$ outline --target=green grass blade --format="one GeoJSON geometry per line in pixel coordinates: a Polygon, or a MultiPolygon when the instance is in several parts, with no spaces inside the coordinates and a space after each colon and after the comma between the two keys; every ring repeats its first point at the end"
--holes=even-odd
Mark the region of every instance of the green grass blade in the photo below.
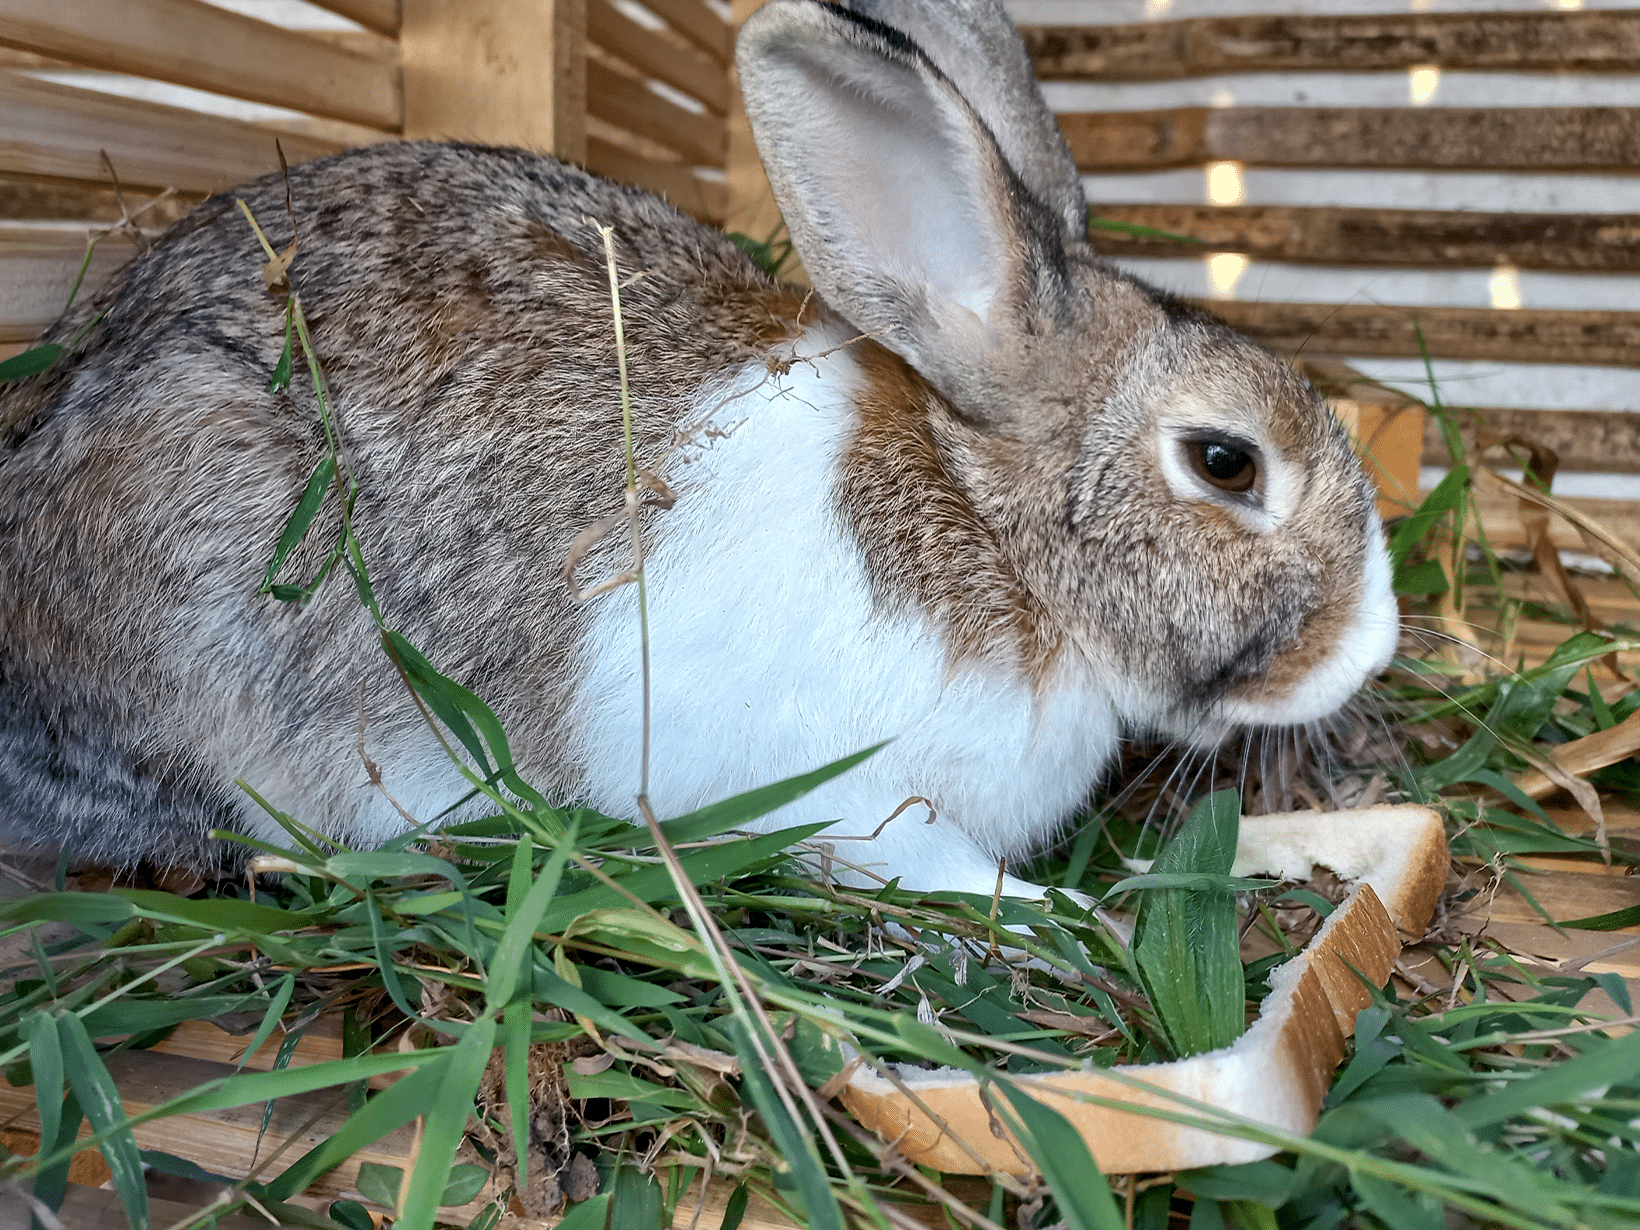
{"type": "Polygon", "coordinates": [[[1354,1191],[1368,1211],[1389,1230],[1445,1230],[1446,1220],[1440,1204],[1426,1196],[1410,1192],[1382,1178],[1364,1174],[1354,1174],[1353,1179],[1354,1191]]]}
{"type": "Polygon", "coordinates": [[[1360,1110],[1377,1118],[1385,1128],[1417,1151],[1453,1173],[1485,1184],[1490,1190],[1485,1193],[1507,1208],[1557,1224],[1572,1224],[1571,1212],[1553,1189],[1553,1180],[1527,1157],[1482,1147],[1464,1125],[1434,1098],[1427,1095],[1394,1095],[1358,1104],[1360,1110]]]}
{"type": "Polygon", "coordinates": [[[462,744],[480,768],[482,777],[499,779],[519,798],[530,804],[538,813],[553,814],[546,800],[517,773],[508,741],[499,721],[485,702],[474,693],[444,676],[403,635],[385,628],[383,636],[390,653],[420,697],[462,744]]]}
{"type": "Polygon", "coordinates": [[[291,1000],[295,985],[295,974],[288,974],[274,986],[267,1011],[252,1039],[243,1052],[235,1071],[241,1070],[247,1060],[263,1046],[279,1023],[291,1000]]]}
{"type": "Polygon", "coordinates": [[[18,380],[44,372],[53,366],[62,356],[64,349],[60,344],[50,343],[31,348],[0,362],[0,383],[18,380]]]}
{"type": "Polygon", "coordinates": [[[1002,1092],[1013,1112],[1011,1126],[1048,1183],[1063,1218],[1071,1230],[1124,1230],[1124,1220],[1083,1138],[1061,1113],[1010,1084],[998,1082],[994,1087],[1002,1092]]]}
{"type": "Polygon", "coordinates": [[[509,1113],[516,1162],[515,1181],[521,1196],[526,1188],[528,1177],[527,1159],[530,1146],[529,1126],[531,1102],[529,1091],[529,1060],[532,1024],[532,1005],[528,998],[518,997],[506,1007],[503,1015],[501,1037],[504,1054],[504,1087],[509,1113]]]}
{"type": "Polygon", "coordinates": [[[191,1180],[231,1187],[237,1180],[229,1176],[209,1171],[190,1160],[161,1151],[144,1149],[140,1151],[140,1156],[149,1170],[191,1180]]]}
{"type": "MultiPolygon", "coordinates": [[[[34,1177],[33,1195],[54,1211],[60,1208],[67,1192],[68,1178],[74,1147],[84,1115],[76,1096],[70,1090],[60,1104],[56,1131],[51,1137],[41,1133],[42,1153],[49,1157],[56,1156],[59,1160],[43,1167],[34,1177]]],[[[31,1230],[45,1230],[36,1217],[31,1222],[31,1230]]]]}
{"type": "Polygon", "coordinates": [[[718,1230],[738,1230],[749,1204],[750,1192],[744,1183],[739,1183],[735,1188],[726,1202],[721,1222],[718,1230]]]}
{"type": "Polygon", "coordinates": [[[116,889],[115,893],[132,903],[144,916],[158,921],[175,922],[209,931],[219,931],[229,935],[255,936],[302,929],[313,925],[315,920],[310,913],[289,911],[272,906],[235,899],[191,899],[156,890],[116,889]]]}
{"type": "Polygon", "coordinates": [[[1640,1074],[1640,1029],[1615,1040],[1591,1046],[1580,1055],[1527,1077],[1513,1080],[1502,1090],[1469,1099],[1452,1108],[1454,1116],[1472,1131],[1539,1109],[1566,1103],[1601,1087],[1630,1081],[1640,1074]]]}
{"type": "Polygon", "coordinates": [[[79,1017],[65,1013],[57,1022],[64,1066],[76,1096],[95,1132],[106,1133],[101,1149],[127,1217],[130,1230],[149,1230],[149,1211],[147,1191],[140,1156],[125,1115],[117,1087],[79,1017]]]}
{"type": "Polygon", "coordinates": [[[1614,911],[1576,919],[1561,921],[1556,925],[1567,928],[1601,931],[1617,930],[1640,925],[1640,906],[1630,906],[1614,911]]]}
{"type": "MultiPolygon", "coordinates": [[[[145,1119],[222,1110],[343,1085],[401,1071],[436,1068],[449,1058],[449,1047],[417,1051],[362,1055],[347,1059],[326,1061],[280,1071],[244,1072],[200,1086],[169,1101],[140,1117],[145,1119]]],[[[396,1088],[410,1077],[405,1077],[389,1088],[396,1088]]]]}
{"type": "Polygon", "coordinates": [[[1458,465],[1453,467],[1420,504],[1419,508],[1397,527],[1390,540],[1389,551],[1394,569],[1399,570],[1414,547],[1440,518],[1455,510],[1468,484],[1469,474],[1467,466],[1458,465]]]}
{"type": "Polygon", "coordinates": [[[287,519],[258,590],[261,595],[272,591],[275,581],[287,558],[306,537],[322,505],[335,473],[334,461],[326,456],[317,464],[306,484],[295,508],[287,519]]]}
{"type": "MultiPolygon", "coordinates": [[[[297,1195],[321,1175],[406,1124],[434,1104],[442,1085],[444,1069],[453,1048],[447,1048],[439,1052],[440,1062],[430,1062],[370,1098],[363,1109],[351,1115],[335,1133],[295,1162],[291,1167],[267,1184],[264,1190],[271,1199],[282,1200],[297,1195]]],[[[335,1061],[340,1064],[359,1061],[335,1061]]]]}
{"type": "Polygon", "coordinates": [[[446,1187],[454,1159],[474,1107],[474,1098],[495,1043],[496,1021],[488,1015],[473,1023],[453,1050],[450,1060],[444,1065],[434,1098],[425,1108],[421,1145],[415,1169],[411,1174],[396,1230],[431,1230],[446,1187]]]}
{"type": "MultiPolygon", "coordinates": [[[[355,885],[426,875],[448,879],[458,891],[455,901],[460,908],[465,934],[465,954],[475,961],[480,960],[482,952],[474,922],[474,898],[465,876],[452,862],[427,854],[390,849],[347,851],[332,856],[325,865],[326,873],[355,885]]],[[[381,903],[379,896],[376,900],[378,909],[381,903]]]]}
{"type": "MultiPolygon", "coordinates": [[[[42,1155],[48,1156],[73,1141],[72,1135],[66,1140],[61,1139],[63,1126],[70,1116],[64,1114],[64,1087],[65,1075],[57,1020],[47,1012],[36,1012],[24,1020],[22,1034],[28,1045],[36,1099],[42,1155]]],[[[65,1159],[61,1164],[40,1172],[34,1181],[33,1194],[55,1212],[65,1195],[69,1160],[65,1159]]],[[[76,1136],[81,1117],[78,1102],[74,1100],[71,1129],[76,1136]]]]}
{"type": "Polygon", "coordinates": [[[57,1138],[60,1124],[65,1076],[61,1043],[56,1019],[48,1012],[36,1012],[25,1020],[22,1033],[28,1045],[42,1142],[51,1142],[57,1138]]]}
{"type": "MultiPolygon", "coordinates": [[[[1179,1057],[1218,1050],[1231,1044],[1245,1031],[1245,980],[1240,958],[1234,893],[1221,887],[1167,888],[1150,891],[1139,907],[1131,950],[1138,972],[1168,1038],[1179,1057]]],[[[1235,791],[1219,791],[1200,803],[1153,864],[1151,876],[1208,876],[1207,885],[1230,875],[1239,825],[1239,799],[1235,791]]]]}
{"type": "Polygon", "coordinates": [[[1586,667],[1587,691],[1590,708],[1596,721],[1596,730],[1606,730],[1616,725],[1618,720],[1604,698],[1594,677],[1592,666],[1586,667]]]}
{"type": "Polygon", "coordinates": [[[806,1213],[810,1230],[844,1230],[843,1216],[825,1171],[814,1150],[812,1137],[801,1130],[787,1113],[760,1061],[757,1048],[751,1042],[748,1023],[737,1016],[727,1024],[741,1063],[743,1088],[762,1117],[775,1145],[777,1155],[788,1167],[791,1181],[806,1213]]]}
{"type": "Polygon", "coordinates": [[[451,732],[473,758],[482,776],[488,777],[493,772],[485,742],[466,714],[467,701],[472,694],[441,675],[423,655],[401,634],[386,629],[382,634],[391,655],[403,670],[412,687],[438,718],[451,732]]]}
{"type": "MultiPolygon", "coordinates": [[[[542,925],[542,918],[556,893],[572,840],[567,838],[554,852],[515,910],[510,911],[507,926],[497,947],[490,971],[486,994],[490,1010],[496,1013],[510,1003],[521,976],[529,967],[534,934],[542,925]]],[[[527,873],[527,861],[522,871],[515,861],[513,880],[527,873]]],[[[514,890],[509,883],[509,898],[514,890]]]]}
{"type": "MultiPolygon", "coordinates": [[[[830,822],[800,826],[744,840],[727,841],[679,855],[690,882],[696,885],[738,875],[755,864],[774,857],[792,845],[825,830],[830,822]]],[[[540,929],[555,933],[583,915],[599,909],[624,907],[630,903],[617,889],[601,884],[553,900],[540,923],[540,929]]],[[[650,904],[677,897],[669,869],[663,865],[649,865],[619,878],[616,882],[640,900],[650,904]]]]}
{"type": "MultiPolygon", "coordinates": [[[[378,974],[394,1005],[406,1016],[415,1021],[423,1021],[421,1013],[411,1006],[403,987],[398,971],[393,962],[389,931],[373,889],[367,889],[365,903],[378,974]]],[[[457,1022],[446,1022],[446,1026],[455,1026],[457,1022]]]]}
{"type": "Polygon", "coordinates": [[[799,798],[868,759],[885,745],[878,744],[804,774],[751,790],[677,818],[663,822],[661,828],[673,845],[705,840],[746,825],[799,798]]]}
{"type": "Polygon", "coordinates": [[[570,1208],[555,1230],[602,1230],[607,1221],[611,1196],[608,1192],[594,1196],[570,1208]]]}
{"type": "Polygon", "coordinates": [[[601,1028],[643,1042],[648,1041],[647,1035],[624,1015],[607,1007],[581,989],[574,986],[538,959],[534,964],[531,974],[534,998],[543,1002],[562,1009],[578,1017],[585,1017],[601,1028]]]}
{"type": "MultiPolygon", "coordinates": [[[[272,1071],[286,1070],[302,1036],[302,1031],[290,1031],[283,1038],[273,1061],[272,1071]]],[[[260,1155],[260,1150],[272,1118],[276,1103],[271,1099],[264,1103],[262,1116],[253,1153],[253,1160],[260,1155]]],[[[246,1057],[253,1053],[247,1050],[246,1057]]]]}
{"type": "Polygon", "coordinates": [[[261,994],[252,993],[232,996],[185,996],[161,999],[118,999],[84,1014],[80,1019],[91,1038],[106,1038],[146,1033],[172,1027],[184,1021],[207,1019],[224,1013],[244,1011],[262,1004],[261,994]]]}
{"type": "MultiPolygon", "coordinates": [[[[520,996],[506,1005],[503,1018],[504,1083],[515,1153],[515,1182],[521,1195],[527,1185],[528,1167],[530,1102],[529,1091],[529,1055],[532,1009],[530,1001],[520,996]]],[[[533,868],[533,840],[526,832],[516,845],[507,889],[506,910],[509,918],[517,918],[529,890],[533,868]]]]}
{"type": "Polygon", "coordinates": [[[285,335],[282,351],[270,378],[269,392],[277,394],[288,388],[292,378],[293,362],[293,302],[287,301],[285,316],[285,335]]]}
{"type": "Polygon", "coordinates": [[[136,915],[136,908],[131,902],[112,894],[75,892],[38,893],[0,904],[0,923],[27,923],[45,921],[57,921],[80,924],[124,923],[136,915]]]}
{"type": "Polygon", "coordinates": [[[515,849],[508,881],[506,902],[508,925],[492,961],[490,986],[486,989],[492,1006],[503,1006],[504,1081],[517,1162],[515,1180],[521,1193],[527,1181],[527,1159],[529,1146],[529,1059],[532,1024],[532,1004],[529,996],[513,994],[521,973],[530,968],[533,937],[545,910],[558,887],[569,851],[574,848],[576,831],[573,827],[549,858],[540,875],[532,880],[534,843],[529,833],[522,835],[515,849]]]}
{"type": "Polygon", "coordinates": [[[615,1173],[611,1194],[609,1230],[661,1230],[663,1222],[663,1199],[661,1190],[654,1177],[641,1171],[635,1165],[627,1164],[619,1167],[615,1173]]]}
{"type": "Polygon", "coordinates": [[[1276,880],[1199,872],[1181,872],[1161,873],[1153,872],[1128,877],[1111,886],[1107,893],[1114,894],[1140,889],[1175,889],[1237,893],[1257,891],[1277,886],[1282,881],[1276,880]]]}

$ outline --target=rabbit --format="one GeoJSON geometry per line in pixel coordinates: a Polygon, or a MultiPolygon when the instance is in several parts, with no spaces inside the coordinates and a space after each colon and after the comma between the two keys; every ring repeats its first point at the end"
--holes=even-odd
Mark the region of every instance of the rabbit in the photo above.
{"type": "MultiPolygon", "coordinates": [[[[284,835],[235,781],[337,840],[368,846],[453,813],[469,791],[386,656],[354,586],[338,573],[303,607],[258,593],[274,542],[327,445],[310,384],[268,391],[285,339],[283,304],[260,281],[261,248],[233,199],[241,196],[277,247],[299,241],[291,273],[325,367],[341,450],[361,488],[352,519],[385,621],[495,708],[525,776],[553,802],[635,816],[643,722],[637,594],[630,584],[579,602],[564,572],[578,533],[623,509],[625,475],[615,341],[600,224],[614,228],[638,466],[675,498],[642,511],[653,683],[650,800],[670,816],[884,743],[872,758],[763,819],[765,830],[818,821],[853,878],[929,891],[1041,893],[1013,870],[1083,806],[1126,735],[1148,731],[1209,745],[1238,725],[1306,723],[1332,713],[1390,659],[1398,621],[1373,493],[1339,424],[1292,369],[1203,312],[1120,272],[1088,247],[1080,181],[998,0],[771,0],[744,24],[736,62],[755,139],[814,294],[776,283],[725,237],[648,196],[540,155],[460,144],[392,143],[321,158],[200,205],[45,336],[72,346],[55,370],[0,395],[0,789],[4,836],[104,862],[218,866],[235,858],[213,827],[279,843],[284,835]]],[[[586,586],[629,567],[625,535],[609,535],[575,565],[586,586]]],[[[337,530],[334,498],[282,576],[312,576],[337,530]]]]}

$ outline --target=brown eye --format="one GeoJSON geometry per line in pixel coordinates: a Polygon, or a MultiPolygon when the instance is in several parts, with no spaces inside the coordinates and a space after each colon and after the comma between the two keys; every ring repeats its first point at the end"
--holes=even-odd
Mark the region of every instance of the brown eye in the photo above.
{"type": "Polygon", "coordinates": [[[1235,494],[1245,493],[1253,487],[1257,477],[1257,467],[1253,457],[1248,451],[1236,445],[1221,440],[1202,440],[1189,442],[1186,447],[1193,468],[1202,479],[1217,488],[1235,494]]]}

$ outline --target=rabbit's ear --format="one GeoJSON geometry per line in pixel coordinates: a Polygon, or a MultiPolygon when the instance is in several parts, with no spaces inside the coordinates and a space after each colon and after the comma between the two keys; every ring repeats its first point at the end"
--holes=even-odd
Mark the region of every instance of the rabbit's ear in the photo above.
{"type": "Polygon", "coordinates": [[[1061,131],[1040,90],[1028,53],[1000,0],[845,0],[846,8],[906,33],[950,80],[987,125],[1008,162],[1033,195],[1063,220],[1068,235],[1083,239],[1087,228],[1087,206],[1081,179],[1061,131]]]}
{"type": "Polygon", "coordinates": [[[1002,356],[1019,350],[1018,339],[1053,331],[1070,313],[1062,228],[1057,218],[1024,187],[976,111],[906,35],[820,0],[771,0],[743,26],[736,58],[746,109],[775,194],[802,262],[825,300],[857,327],[906,359],[963,412],[985,420],[995,402],[985,374],[1002,356]]]}

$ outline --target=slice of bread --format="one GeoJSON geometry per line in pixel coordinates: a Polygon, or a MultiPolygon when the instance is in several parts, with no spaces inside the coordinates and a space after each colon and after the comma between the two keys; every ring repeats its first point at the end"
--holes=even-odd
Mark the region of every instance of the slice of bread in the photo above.
{"type": "MultiPolygon", "coordinates": [[[[1442,818],[1427,807],[1403,805],[1330,813],[1300,813],[1243,818],[1233,874],[1307,878],[1318,865],[1355,885],[1302,952],[1275,970],[1258,1018],[1232,1047],[1174,1062],[1027,1076],[1021,1082],[1078,1128],[1102,1171],[1109,1173],[1157,1172],[1262,1159],[1279,1151],[1276,1144],[1240,1138],[1142,1113],[1143,1108],[1178,1116],[1248,1122],[1286,1134],[1310,1132],[1359,1011],[1371,1002],[1370,990],[1385,983],[1403,944],[1422,938],[1445,880],[1448,853],[1442,818]]],[[[894,1081],[862,1066],[840,1093],[849,1111],[911,1161],[948,1173],[1025,1172],[1034,1167],[988,1107],[977,1078],[957,1069],[897,1068],[894,1081]]]]}

